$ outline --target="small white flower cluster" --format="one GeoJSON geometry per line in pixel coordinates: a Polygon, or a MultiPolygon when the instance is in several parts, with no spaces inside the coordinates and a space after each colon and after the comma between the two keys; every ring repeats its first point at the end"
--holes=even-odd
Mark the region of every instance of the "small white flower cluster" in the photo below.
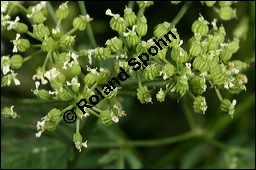
{"type": "Polygon", "coordinates": [[[38,131],[35,135],[37,138],[41,136],[41,135],[44,130],[44,124],[45,124],[47,120],[46,117],[43,117],[41,120],[43,121],[38,121],[37,124],[36,128],[37,126],[37,131],[38,131]]]}
{"type": "Polygon", "coordinates": [[[79,151],[80,153],[82,148],[83,147],[87,148],[87,141],[83,142],[84,143],[80,142],[75,142],[75,146],[79,151]]]}
{"type": "Polygon", "coordinates": [[[80,56],[74,53],[69,52],[68,55],[74,60],[70,62],[68,59],[66,62],[65,61],[62,68],[65,69],[69,68],[67,66],[71,67],[74,65],[72,64],[78,63],[79,64],[78,60],[77,60],[79,57],[80,56]]]}
{"type": "MultiPolygon", "coordinates": [[[[37,12],[43,10],[41,9],[46,8],[46,1],[41,1],[41,2],[33,7],[32,7],[31,11],[33,12],[31,14],[27,14],[27,17],[30,18],[34,15],[33,14],[37,12]]],[[[46,19],[45,17],[44,20],[46,19]]]]}
{"type": "Polygon", "coordinates": [[[20,81],[15,77],[19,74],[17,73],[16,73],[12,70],[10,68],[10,60],[9,56],[2,56],[1,59],[1,69],[3,73],[3,75],[6,75],[7,79],[7,86],[10,86],[13,81],[15,85],[20,85],[20,81]],[[9,73],[8,75],[6,74],[9,73]]]}

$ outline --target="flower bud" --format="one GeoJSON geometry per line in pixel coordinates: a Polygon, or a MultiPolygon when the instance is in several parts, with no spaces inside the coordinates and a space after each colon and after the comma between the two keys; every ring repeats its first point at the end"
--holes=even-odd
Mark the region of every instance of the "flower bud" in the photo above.
{"type": "Polygon", "coordinates": [[[248,83],[247,82],[247,77],[245,75],[239,74],[238,74],[235,79],[235,80],[232,81],[232,86],[227,90],[232,94],[239,94],[241,91],[246,90],[246,86],[244,84],[248,83]]]}
{"type": "Polygon", "coordinates": [[[150,6],[154,4],[154,1],[136,1],[136,2],[139,6],[141,8],[145,8],[150,6]]]}
{"type": "Polygon", "coordinates": [[[23,34],[28,32],[28,26],[26,24],[22,23],[17,23],[17,26],[13,29],[18,33],[23,34]]]}
{"type": "Polygon", "coordinates": [[[46,18],[45,19],[44,15],[42,11],[38,11],[34,13],[33,12],[32,18],[35,23],[40,24],[44,22],[46,18]]]}
{"type": "Polygon", "coordinates": [[[63,88],[63,83],[62,83],[55,79],[54,79],[50,81],[50,84],[52,88],[56,90],[61,88],[62,86],[63,88]]]}
{"type": "Polygon", "coordinates": [[[171,58],[175,61],[182,63],[185,63],[188,59],[189,57],[187,53],[182,47],[177,46],[173,48],[171,54],[171,58]]]}
{"type": "Polygon", "coordinates": [[[34,93],[39,99],[45,100],[49,100],[51,97],[48,91],[47,91],[43,89],[44,90],[35,90],[34,93]]]}
{"type": "Polygon", "coordinates": [[[56,43],[52,37],[46,37],[43,41],[43,42],[41,47],[44,52],[48,52],[54,50],[56,47],[56,43]]]}
{"type": "Polygon", "coordinates": [[[151,102],[152,104],[152,100],[151,95],[147,87],[148,86],[141,86],[143,87],[139,87],[137,90],[137,96],[140,101],[142,104],[147,104],[145,103],[151,102]]]}
{"type": "Polygon", "coordinates": [[[207,106],[205,97],[201,96],[198,96],[194,98],[193,107],[195,112],[197,113],[201,113],[205,114],[205,110],[206,111],[208,107],[207,106]]]}
{"type": "Polygon", "coordinates": [[[55,14],[57,19],[60,20],[64,19],[68,16],[69,12],[68,6],[67,3],[68,2],[61,4],[58,9],[57,9],[55,14]]]}
{"type": "Polygon", "coordinates": [[[116,97],[118,91],[116,87],[115,89],[111,91],[106,95],[104,91],[105,91],[105,87],[102,91],[103,96],[108,99],[110,99],[114,97],[116,97]]]}
{"type": "Polygon", "coordinates": [[[225,7],[221,7],[219,11],[220,18],[224,20],[229,20],[236,17],[236,10],[231,8],[232,7],[226,6],[225,7]]]}
{"type": "Polygon", "coordinates": [[[132,26],[135,25],[136,21],[136,16],[134,12],[133,12],[131,8],[127,8],[127,6],[124,11],[124,20],[127,22],[128,26],[132,26]]]}
{"type": "Polygon", "coordinates": [[[9,107],[11,108],[6,107],[2,108],[1,113],[5,118],[9,118],[14,119],[19,116],[17,114],[17,113],[13,111],[14,106],[9,107]]]}
{"type": "Polygon", "coordinates": [[[24,61],[22,56],[17,54],[18,55],[13,55],[10,59],[10,67],[13,69],[17,69],[21,67],[23,63],[23,61],[24,61]]]}
{"type": "Polygon", "coordinates": [[[207,34],[209,30],[208,26],[208,22],[205,20],[204,19],[201,15],[198,19],[199,20],[194,21],[194,23],[192,25],[192,31],[193,33],[197,33],[201,35],[202,36],[208,35],[207,34]]]}
{"type": "Polygon", "coordinates": [[[40,39],[45,38],[43,37],[48,37],[50,34],[48,27],[47,27],[42,24],[37,24],[39,25],[33,25],[33,33],[35,36],[36,37],[40,39]]]}
{"type": "Polygon", "coordinates": [[[143,36],[146,35],[148,29],[147,20],[143,15],[142,17],[140,17],[137,24],[136,31],[139,36],[143,36]]]}
{"type": "Polygon", "coordinates": [[[207,87],[205,77],[195,76],[194,78],[193,76],[191,83],[194,94],[195,93],[200,95],[204,92],[205,92],[207,87]]]}
{"type": "Polygon", "coordinates": [[[123,44],[123,43],[119,38],[115,37],[109,40],[107,40],[106,44],[108,49],[112,52],[115,52],[121,49],[123,44]]]}
{"type": "Polygon", "coordinates": [[[170,27],[170,23],[166,22],[159,24],[155,27],[154,32],[154,36],[157,38],[162,38],[168,31],[170,27]]]}

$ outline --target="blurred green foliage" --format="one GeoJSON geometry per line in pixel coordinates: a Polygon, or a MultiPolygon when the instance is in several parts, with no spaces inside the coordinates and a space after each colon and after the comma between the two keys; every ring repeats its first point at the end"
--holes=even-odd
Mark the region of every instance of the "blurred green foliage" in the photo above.
{"type": "MultiPolygon", "coordinates": [[[[83,122],[84,130],[80,132],[89,139],[88,148],[79,153],[74,147],[71,137],[75,127],[64,122],[53,132],[45,132],[40,139],[35,139],[36,122],[51,109],[55,106],[61,107],[64,103],[38,103],[33,100],[18,100],[26,98],[35,98],[29,90],[34,88],[34,84],[31,78],[35,70],[44,60],[39,57],[28,62],[20,69],[18,78],[23,82],[20,87],[1,88],[2,98],[1,107],[15,105],[15,111],[21,116],[14,120],[1,119],[1,168],[24,168],[28,169],[41,168],[142,168],[207,168],[211,169],[218,168],[238,168],[251,169],[255,168],[255,43],[255,2],[240,2],[236,4],[238,18],[228,21],[218,20],[217,24],[224,24],[228,37],[237,36],[240,40],[240,48],[233,58],[250,63],[250,67],[244,72],[248,78],[247,90],[238,95],[233,96],[238,102],[234,116],[234,119],[219,110],[219,102],[213,88],[207,91],[206,96],[209,107],[205,115],[194,113],[191,101],[186,94],[177,102],[176,96],[170,97],[163,103],[159,103],[154,99],[153,104],[141,105],[135,97],[126,97],[122,104],[127,115],[117,124],[110,127],[105,127],[101,124],[96,123],[94,127],[83,122]],[[190,131],[191,127],[195,130],[190,131]]],[[[98,45],[102,47],[107,39],[111,38],[116,35],[109,27],[109,18],[105,14],[106,9],[110,8],[115,13],[123,14],[123,10],[127,2],[123,1],[89,1],[85,1],[87,11],[93,19],[92,26],[98,45]]],[[[152,36],[153,29],[158,23],[172,20],[184,3],[173,5],[169,2],[159,1],[145,11],[145,15],[148,20],[149,30],[145,40],[152,36]]],[[[200,2],[193,2],[189,9],[177,26],[180,36],[186,43],[192,34],[191,27],[193,21],[197,19],[200,12],[208,21],[219,18],[213,9],[200,4],[200,2]]],[[[12,50],[12,44],[8,41],[15,38],[15,34],[3,34],[1,40],[1,55],[6,55],[12,50]]],[[[70,20],[79,15],[78,5],[70,1],[69,5],[71,13],[63,24],[64,30],[68,30],[72,27],[70,20]]],[[[85,32],[77,32],[77,49],[89,46],[85,32]]],[[[37,3],[26,1],[23,5],[27,7],[37,3]]],[[[52,6],[56,9],[61,2],[54,1],[52,6]]],[[[230,97],[223,92],[223,97],[230,97]]],[[[52,21],[47,21],[50,26],[52,21]]],[[[135,11],[139,8],[135,5],[135,11]]]]}

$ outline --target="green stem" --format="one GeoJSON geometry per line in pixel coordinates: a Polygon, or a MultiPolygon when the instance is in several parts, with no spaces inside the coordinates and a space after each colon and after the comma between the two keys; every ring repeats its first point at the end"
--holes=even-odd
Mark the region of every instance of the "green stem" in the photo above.
{"type": "Polygon", "coordinates": [[[191,138],[198,136],[196,132],[191,131],[180,135],[164,138],[159,139],[147,140],[137,140],[131,141],[107,142],[103,142],[105,143],[99,142],[100,143],[95,142],[90,144],[91,147],[101,147],[105,148],[112,147],[117,147],[125,145],[126,146],[138,146],[143,147],[156,146],[169,144],[179,142],[190,139],[191,138]]]}
{"type": "Polygon", "coordinates": [[[140,78],[138,74],[138,72],[135,72],[136,75],[139,88],[142,88],[142,84],[140,78]]]}
{"type": "Polygon", "coordinates": [[[189,108],[187,100],[187,96],[185,95],[183,98],[183,100],[181,100],[182,108],[183,112],[184,112],[189,124],[191,130],[194,130],[196,127],[196,123],[190,108],[189,108]]]}
{"type": "Polygon", "coordinates": [[[187,91],[189,95],[193,100],[195,97],[191,91],[190,90],[187,91]]]}
{"type": "Polygon", "coordinates": [[[137,14],[137,23],[139,21],[140,17],[144,14],[145,10],[145,9],[146,8],[142,7],[140,8],[139,9],[139,10],[137,14]]]}
{"type": "Polygon", "coordinates": [[[58,23],[62,21],[58,21],[58,19],[56,17],[54,9],[50,1],[46,1],[46,6],[48,10],[48,11],[50,14],[50,15],[52,18],[56,26],[56,29],[58,25],[59,25],[61,33],[62,34],[64,34],[64,31],[60,23],[58,23]]]}
{"type": "Polygon", "coordinates": [[[162,61],[167,64],[171,64],[170,63],[166,58],[163,58],[162,61]]]}
{"type": "Polygon", "coordinates": [[[40,50],[36,52],[31,55],[24,58],[24,63],[28,61],[34,57],[35,56],[37,56],[44,51],[40,50]]]}
{"type": "Polygon", "coordinates": [[[100,115],[91,109],[89,108],[85,109],[91,114],[95,116],[100,119],[100,115]]]}
{"type": "MultiPolygon", "coordinates": [[[[87,23],[87,28],[86,30],[90,43],[93,48],[97,48],[97,44],[95,40],[93,32],[91,26],[90,22],[87,23]]],[[[86,8],[84,2],[85,1],[78,1],[79,7],[82,14],[82,15],[86,16],[87,14],[86,8]]]]}
{"type": "Polygon", "coordinates": [[[94,106],[92,109],[100,113],[102,112],[102,110],[94,106]]]}
{"type": "Polygon", "coordinates": [[[133,9],[134,5],[135,5],[135,1],[129,1],[127,7],[133,9]]]}
{"type": "Polygon", "coordinates": [[[80,120],[78,118],[76,121],[76,133],[79,133],[80,124],[80,120]]]}
{"type": "Polygon", "coordinates": [[[68,35],[73,34],[76,30],[77,32],[77,28],[75,28],[71,29],[68,33],[65,34],[68,35]]]}
{"type": "Polygon", "coordinates": [[[28,35],[37,40],[42,42],[43,40],[36,37],[34,35],[32,32],[28,31],[27,34],[28,35]]]}
{"type": "Polygon", "coordinates": [[[127,50],[128,52],[130,48],[130,47],[125,38],[123,34],[121,33],[119,33],[119,36],[123,42],[127,50]]]}
{"type": "Polygon", "coordinates": [[[216,87],[214,87],[215,89],[216,95],[217,93],[218,98],[220,101],[220,103],[223,99],[219,91],[216,87]]]}
{"type": "Polygon", "coordinates": [[[51,51],[48,52],[43,65],[42,67],[45,68],[51,55],[51,51]]]}
{"type": "Polygon", "coordinates": [[[183,6],[176,16],[172,21],[171,24],[174,26],[179,22],[186,12],[193,1],[187,1],[183,6]]]}
{"type": "Polygon", "coordinates": [[[6,97],[1,97],[1,102],[10,102],[14,103],[15,101],[15,103],[28,104],[37,104],[46,103],[50,103],[65,102],[69,102],[67,101],[51,100],[48,100],[44,101],[46,100],[34,99],[26,99],[22,98],[20,99],[14,98],[16,99],[12,98],[6,97]]]}

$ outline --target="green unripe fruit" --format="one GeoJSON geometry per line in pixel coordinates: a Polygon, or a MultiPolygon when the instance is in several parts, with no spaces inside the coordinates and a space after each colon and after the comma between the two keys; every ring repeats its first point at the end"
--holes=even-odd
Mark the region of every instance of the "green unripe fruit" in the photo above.
{"type": "Polygon", "coordinates": [[[142,86],[138,88],[137,91],[137,96],[141,103],[144,104],[149,103],[147,102],[152,102],[151,94],[150,93],[147,87],[148,86],[142,86]]]}
{"type": "Polygon", "coordinates": [[[42,24],[37,24],[39,25],[33,25],[33,33],[35,36],[36,37],[40,39],[45,38],[43,37],[48,37],[50,35],[50,31],[49,31],[48,27],[47,27],[42,24]]]}
{"type": "Polygon", "coordinates": [[[56,43],[52,37],[46,37],[43,41],[43,42],[41,47],[44,52],[48,52],[54,50],[56,47],[56,43]]]}
{"type": "Polygon", "coordinates": [[[208,23],[202,16],[197,19],[199,20],[194,21],[194,23],[192,25],[192,31],[193,33],[197,33],[201,35],[202,36],[208,35],[207,34],[209,30],[208,23]]]}
{"type": "Polygon", "coordinates": [[[185,63],[188,59],[189,57],[186,51],[182,48],[178,46],[177,46],[173,48],[171,54],[171,58],[175,61],[182,63],[185,63]]]}
{"type": "Polygon", "coordinates": [[[224,20],[229,20],[236,17],[236,10],[231,8],[232,7],[226,6],[225,7],[221,7],[219,11],[220,18],[224,20]]]}
{"type": "Polygon", "coordinates": [[[54,131],[56,128],[56,123],[51,121],[47,121],[44,125],[44,130],[50,131],[54,131]]]}
{"type": "Polygon", "coordinates": [[[198,113],[205,114],[206,109],[207,111],[207,106],[205,97],[201,96],[198,96],[194,98],[193,107],[195,112],[198,113]]]}
{"type": "Polygon", "coordinates": [[[36,90],[38,91],[34,94],[40,99],[45,100],[49,100],[51,97],[48,91],[47,91],[43,89],[44,90],[36,90]]]}
{"type": "Polygon", "coordinates": [[[68,16],[69,12],[68,6],[67,3],[64,3],[60,5],[58,9],[57,9],[55,14],[57,19],[60,20],[64,19],[68,16]]]}
{"type": "Polygon", "coordinates": [[[136,21],[136,16],[134,12],[133,12],[131,8],[126,8],[124,11],[124,19],[127,23],[128,26],[132,26],[135,25],[136,21]]]}
{"type": "Polygon", "coordinates": [[[17,23],[17,26],[13,29],[18,33],[23,34],[28,32],[28,26],[26,24],[22,23],[17,23]]]}
{"type": "Polygon", "coordinates": [[[44,13],[43,15],[42,11],[38,11],[34,13],[33,12],[32,18],[34,22],[38,24],[42,24],[45,20],[44,13]]]}
{"type": "Polygon", "coordinates": [[[170,28],[170,23],[166,22],[159,24],[155,27],[154,32],[154,36],[157,38],[161,38],[167,33],[169,28],[170,28]]]}
{"type": "Polygon", "coordinates": [[[146,35],[148,28],[147,21],[145,17],[143,15],[139,20],[137,24],[136,31],[139,36],[143,36],[146,35]]]}
{"type": "Polygon", "coordinates": [[[23,63],[23,61],[24,61],[22,56],[17,54],[18,55],[13,55],[10,59],[10,67],[13,69],[17,69],[21,67],[23,63]]]}

